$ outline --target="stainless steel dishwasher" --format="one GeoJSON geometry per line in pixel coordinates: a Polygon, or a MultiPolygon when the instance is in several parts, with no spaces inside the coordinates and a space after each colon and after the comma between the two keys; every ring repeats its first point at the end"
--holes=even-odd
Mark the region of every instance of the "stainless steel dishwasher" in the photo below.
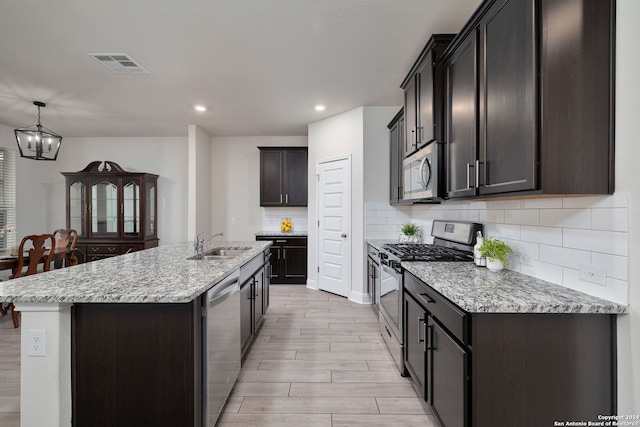
{"type": "Polygon", "coordinates": [[[206,301],[206,339],[205,348],[206,380],[204,398],[204,426],[211,427],[215,425],[235,383],[241,368],[241,360],[239,270],[237,270],[207,292],[206,301]]]}

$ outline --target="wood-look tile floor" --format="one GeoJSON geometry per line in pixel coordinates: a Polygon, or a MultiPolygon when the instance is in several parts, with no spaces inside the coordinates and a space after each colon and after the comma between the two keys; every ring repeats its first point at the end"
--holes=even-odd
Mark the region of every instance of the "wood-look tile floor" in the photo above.
{"type": "MultiPolygon", "coordinates": [[[[408,378],[400,376],[380,335],[376,318],[370,306],[353,303],[344,298],[326,292],[310,290],[300,285],[272,285],[271,289],[270,308],[253,345],[246,357],[236,386],[218,423],[218,427],[300,427],[337,427],[356,426],[379,427],[437,427],[431,415],[425,414],[408,378]]],[[[20,330],[13,327],[10,315],[0,316],[0,427],[20,427],[20,330]]]]}
{"type": "Polygon", "coordinates": [[[329,293],[311,290],[299,285],[272,285],[269,310],[253,345],[246,357],[236,386],[219,421],[219,427],[288,427],[404,426],[437,427],[433,417],[425,413],[408,378],[401,377],[380,335],[377,320],[369,305],[361,305],[329,293]]]}

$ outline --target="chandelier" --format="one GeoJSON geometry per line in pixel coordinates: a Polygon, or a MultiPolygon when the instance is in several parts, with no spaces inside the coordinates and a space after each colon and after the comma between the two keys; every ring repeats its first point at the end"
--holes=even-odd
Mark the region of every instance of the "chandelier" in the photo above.
{"type": "Polygon", "coordinates": [[[42,126],[40,120],[40,108],[47,105],[39,101],[32,101],[38,108],[38,120],[37,125],[16,129],[14,131],[21,157],[37,160],[56,160],[62,140],[61,136],[42,126]]]}

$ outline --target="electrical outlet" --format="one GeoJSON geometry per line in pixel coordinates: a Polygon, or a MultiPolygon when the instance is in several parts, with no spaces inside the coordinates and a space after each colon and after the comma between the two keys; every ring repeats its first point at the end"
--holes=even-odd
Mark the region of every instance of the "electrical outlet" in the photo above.
{"type": "Polygon", "coordinates": [[[521,264],[527,265],[530,266],[535,266],[535,257],[533,252],[529,251],[528,252],[524,252],[520,253],[520,260],[521,264]]]}
{"type": "Polygon", "coordinates": [[[237,224],[237,220],[236,217],[232,217],[231,219],[231,223],[232,225],[236,225],[237,224]]]}
{"type": "Polygon", "coordinates": [[[604,267],[593,265],[588,265],[581,264],[579,267],[579,276],[580,280],[586,281],[602,285],[606,285],[606,268],[604,267]]]}
{"type": "Polygon", "coordinates": [[[42,329],[28,329],[28,356],[37,356],[41,357],[46,355],[46,330],[42,329]]]}

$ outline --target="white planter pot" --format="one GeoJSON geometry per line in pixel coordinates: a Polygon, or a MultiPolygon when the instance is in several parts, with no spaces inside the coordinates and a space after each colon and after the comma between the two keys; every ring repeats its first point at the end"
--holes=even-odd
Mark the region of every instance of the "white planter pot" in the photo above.
{"type": "Polygon", "coordinates": [[[414,235],[408,236],[400,233],[399,238],[399,243],[421,243],[423,238],[419,235],[414,235]]]}
{"type": "Polygon", "coordinates": [[[486,265],[489,270],[495,272],[502,270],[504,267],[501,261],[497,259],[493,259],[487,258],[486,265]]]}

